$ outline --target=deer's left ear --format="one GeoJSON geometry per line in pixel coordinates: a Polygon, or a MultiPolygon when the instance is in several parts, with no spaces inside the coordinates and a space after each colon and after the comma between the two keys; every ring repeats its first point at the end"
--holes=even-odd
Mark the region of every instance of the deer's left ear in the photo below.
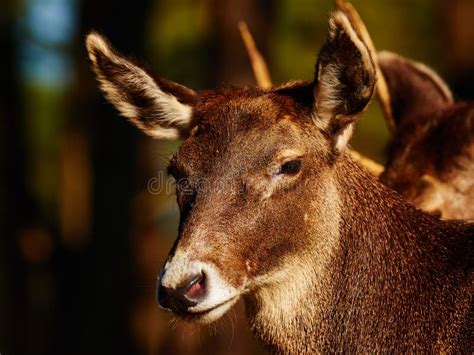
{"type": "Polygon", "coordinates": [[[115,106],[118,111],[132,123],[147,134],[155,138],[168,139],[186,138],[192,128],[192,114],[197,95],[194,91],[186,87],[168,80],[154,76],[143,67],[121,54],[113,48],[105,37],[93,32],[88,35],[86,43],[90,59],[101,88],[110,102],[115,106]]]}
{"type": "Polygon", "coordinates": [[[374,63],[369,49],[357,34],[347,17],[342,12],[338,11],[332,14],[330,18],[328,39],[321,49],[316,68],[316,76],[314,84],[314,92],[315,102],[314,113],[315,123],[332,137],[335,151],[339,153],[345,148],[352,134],[356,120],[368,105],[373,95],[376,81],[376,72],[374,63]]]}

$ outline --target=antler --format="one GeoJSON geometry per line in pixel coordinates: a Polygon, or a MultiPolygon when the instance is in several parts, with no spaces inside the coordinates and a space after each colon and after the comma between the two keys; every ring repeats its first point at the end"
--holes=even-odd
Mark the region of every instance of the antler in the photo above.
{"type": "Polygon", "coordinates": [[[256,81],[258,86],[262,88],[269,88],[272,86],[272,82],[266,62],[256,47],[255,42],[251,34],[245,21],[240,21],[238,25],[241,36],[246,48],[248,56],[250,60],[253,70],[256,81]]]}
{"type": "Polygon", "coordinates": [[[392,134],[394,134],[396,129],[395,120],[394,122],[391,106],[390,95],[388,89],[387,83],[379,66],[377,60],[377,53],[375,47],[366,27],[359,14],[355,9],[352,4],[344,0],[335,0],[335,4],[338,10],[342,11],[348,18],[357,34],[366,44],[373,57],[377,75],[377,94],[379,102],[386,117],[389,129],[392,134]]]}
{"type": "MultiPolygon", "coordinates": [[[[250,60],[256,81],[258,86],[262,88],[268,88],[272,86],[272,83],[267,64],[265,60],[259,51],[245,21],[240,21],[238,25],[241,36],[247,51],[248,56],[250,60]]],[[[383,172],[384,168],[383,166],[368,158],[355,151],[351,150],[352,157],[356,160],[370,172],[377,177],[383,172]]],[[[360,37],[361,34],[357,33],[360,37]]]]}

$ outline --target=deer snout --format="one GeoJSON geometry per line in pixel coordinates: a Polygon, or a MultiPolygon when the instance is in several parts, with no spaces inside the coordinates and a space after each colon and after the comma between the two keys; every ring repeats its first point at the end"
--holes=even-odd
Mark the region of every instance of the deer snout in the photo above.
{"type": "Polygon", "coordinates": [[[212,263],[202,260],[197,260],[188,257],[187,253],[177,253],[167,262],[163,270],[160,274],[157,285],[157,299],[160,306],[186,319],[206,323],[212,322],[224,314],[238,299],[244,286],[236,287],[226,280],[225,274],[212,263]]]}
{"type": "Polygon", "coordinates": [[[183,284],[175,288],[171,287],[167,287],[162,284],[162,278],[158,281],[157,292],[158,303],[161,307],[172,311],[179,314],[185,312],[190,308],[196,306],[205,294],[206,290],[205,283],[205,277],[203,273],[198,273],[187,278],[183,284]]]}

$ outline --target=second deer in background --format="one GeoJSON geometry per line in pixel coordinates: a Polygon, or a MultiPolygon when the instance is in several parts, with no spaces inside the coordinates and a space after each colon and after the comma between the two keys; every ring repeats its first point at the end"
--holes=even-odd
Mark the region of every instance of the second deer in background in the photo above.
{"type": "Polygon", "coordinates": [[[414,62],[389,52],[383,52],[378,55],[378,62],[388,85],[393,115],[394,134],[390,146],[388,163],[379,180],[397,191],[403,196],[425,210],[440,213],[443,218],[466,219],[474,219],[474,102],[455,102],[452,94],[445,82],[433,71],[422,64],[414,62]]]}
{"type": "Polygon", "coordinates": [[[368,32],[358,13],[351,4],[343,0],[336,0],[336,6],[347,15],[357,32],[365,41],[375,57],[378,79],[377,92],[392,139],[389,148],[389,160],[379,180],[397,191],[404,197],[424,210],[440,214],[443,218],[458,219],[474,219],[474,102],[455,102],[448,86],[435,72],[426,66],[389,52],[376,53],[368,32]]]}

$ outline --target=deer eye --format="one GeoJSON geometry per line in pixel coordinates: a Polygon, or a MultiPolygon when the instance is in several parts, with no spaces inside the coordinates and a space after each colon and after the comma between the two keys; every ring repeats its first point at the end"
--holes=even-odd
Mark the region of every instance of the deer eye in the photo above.
{"type": "Polygon", "coordinates": [[[301,160],[291,160],[281,165],[279,172],[279,174],[292,175],[294,175],[298,173],[301,169],[301,160]]]}

